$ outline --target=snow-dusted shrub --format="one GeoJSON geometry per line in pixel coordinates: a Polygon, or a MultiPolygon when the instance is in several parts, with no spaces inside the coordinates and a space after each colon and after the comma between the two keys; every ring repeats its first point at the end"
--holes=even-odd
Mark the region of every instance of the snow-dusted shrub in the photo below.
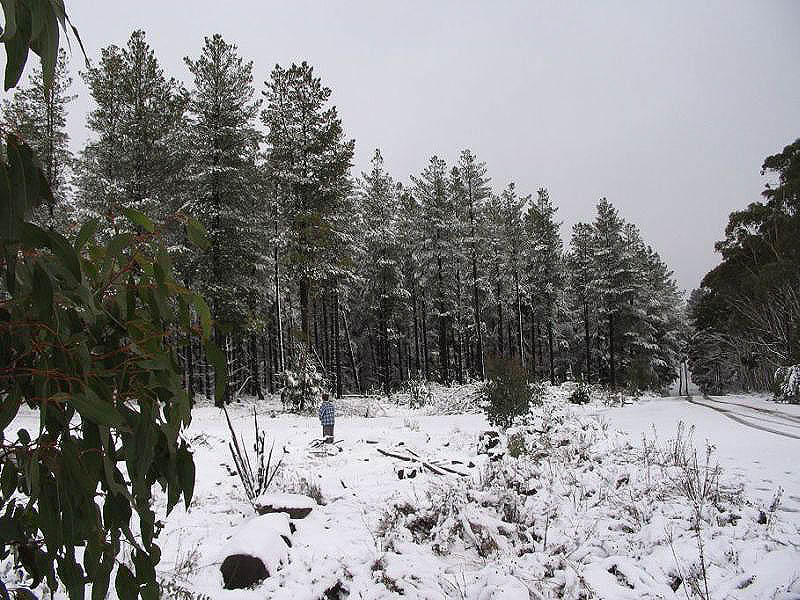
{"type": "Polygon", "coordinates": [[[420,408],[428,404],[433,399],[433,394],[427,381],[418,375],[408,380],[405,384],[405,391],[408,396],[410,408],[420,408]]]}
{"type": "Polygon", "coordinates": [[[281,399],[284,408],[294,412],[313,411],[323,392],[330,389],[323,375],[318,370],[314,360],[307,350],[300,349],[294,370],[288,369],[278,374],[279,381],[282,386],[281,399]]]}
{"type": "Polygon", "coordinates": [[[592,389],[591,385],[583,381],[581,381],[576,384],[569,397],[569,401],[573,404],[579,404],[577,405],[587,404],[590,402],[592,389]]]}
{"type": "Polygon", "coordinates": [[[528,452],[524,434],[521,432],[515,432],[510,434],[509,434],[507,442],[507,450],[510,456],[517,458],[528,452]]]}
{"type": "Polygon", "coordinates": [[[492,357],[487,362],[487,372],[488,380],[484,386],[484,392],[488,401],[486,408],[487,419],[491,425],[506,429],[512,425],[515,418],[527,413],[531,404],[541,404],[543,389],[531,387],[527,380],[527,372],[518,361],[512,357],[492,357]]]}
{"type": "Polygon", "coordinates": [[[778,401],[787,402],[795,404],[800,403],[800,364],[791,366],[778,368],[775,374],[775,399],[778,401]]]}

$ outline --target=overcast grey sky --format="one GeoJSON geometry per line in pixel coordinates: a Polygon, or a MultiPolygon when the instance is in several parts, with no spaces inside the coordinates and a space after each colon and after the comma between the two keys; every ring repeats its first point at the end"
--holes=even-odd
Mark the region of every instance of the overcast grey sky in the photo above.
{"type": "MultiPolygon", "coordinates": [[[[728,213],[758,199],[764,182],[759,173],[762,160],[800,135],[800,1],[648,2],[378,1],[345,2],[184,0],[66,0],[91,59],[108,43],[124,44],[133,28],[144,28],[166,71],[189,84],[182,57],[198,55],[204,36],[218,32],[254,62],[259,90],[272,65],[308,60],[331,89],[348,135],[356,139],[356,169],[364,170],[375,147],[380,147],[391,173],[402,181],[421,170],[433,153],[454,162],[460,150],[469,146],[487,164],[497,190],[513,179],[524,193],[546,186],[559,207],[565,241],[574,222],[591,219],[597,199],[605,195],[644,235],[674,270],[680,286],[690,290],[716,261],[712,244],[722,236],[728,213]]],[[[72,108],[70,131],[77,150],[88,136],[83,125],[90,103],[83,83],[76,77],[75,91],[81,95],[72,108]]]]}

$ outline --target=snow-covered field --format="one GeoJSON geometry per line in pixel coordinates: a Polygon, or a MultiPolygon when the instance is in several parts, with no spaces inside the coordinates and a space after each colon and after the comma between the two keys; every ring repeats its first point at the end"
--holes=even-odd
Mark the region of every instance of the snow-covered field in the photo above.
{"type": "MultiPolygon", "coordinates": [[[[566,404],[563,393],[555,389],[548,400],[510,433],[516,458],[510,455],[506,435],[495,442],[483,433],[491,429],[482,414],[434,415],[386,404],[370,408],[370,417],[338,417],[335,431],[341,452],[320,455],[310,452],[309,443],[320,436],[317,418],[280,414],[275,404],[258,404],[259,423],[283,458],[283,469],[273,484],[274,491],[307,492],[317,486],[323,502],[305,518],[294,520],[290,547],[273,548],[269,560],[285,563],[254,590],[223,590],[220,564],[244,530],[254,544],[261,533],[242,525],[255,514],[232,467],[225,418],[210,405],[196,408],[187,438],[193,442],[197,472],[194,500],[188,512],[179,505],[167,520],[159,541],[163,551],[159,572],[170,598],[317,600],[321,598],[505,598],[680,598],[703,597],[800,599],[800,407],[778,405],[756,397],[724,397],[711,408],[674,398],[647,398],[618,409],[594,403],[581,408],[566,404]],[[378,449],[416,459],[412,462],[381,454],[378,449]],[[463,472],[436,474],[440,466],[463,472]],[[706,462],[706,440],[714,447],[706,462]],[[752,427],[765,424],[778,433],[752,427]],[[689,444],[697,448],[697,464],[689,444]]],[[[241,403],[228,409],[235,428],[252,444],[252,403],[241,403]]],[[[265,529],[260,545],[284,542],[265,529]]],[[[21,415],[15,426],[32,424],[32,416],[21,415]]],[[[362,406],[346,412],[361,414],[362,406]]]]}

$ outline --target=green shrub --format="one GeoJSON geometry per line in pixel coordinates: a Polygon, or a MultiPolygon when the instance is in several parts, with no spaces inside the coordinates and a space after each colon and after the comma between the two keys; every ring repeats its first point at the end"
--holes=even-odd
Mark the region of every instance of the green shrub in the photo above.
{"type": "Polygon", "coordinates": [[[592,386],[584,381],[579,381],[569,397],[569,401],[573,404],[583,405],[590,402],[592,386]]]}
{"type": "Polygon", "coordinates": [[[527,454],[529,450],[527,446],[524,434],[521,432],[516,432],[509,435],[507,443],[508,454],[513,458],[517,458],[523,454],[527,454]]]}
{"type": "Polygon", "coordinates": [[[486,408],[487,419],[492,426],[507,428],[511,425],[516,417],[527,413],[531,402],[535,404],[541,403],[541,397],[535,395],[527,380],[527,373],[515,358],[491,357],[487,360],[487,374],[488,380],[484,387],[484,392],[488,401],[486,408]]]}

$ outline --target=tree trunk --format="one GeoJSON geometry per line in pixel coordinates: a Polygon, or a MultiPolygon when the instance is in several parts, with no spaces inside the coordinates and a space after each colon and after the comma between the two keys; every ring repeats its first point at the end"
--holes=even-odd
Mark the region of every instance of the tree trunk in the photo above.
{"type": "Polygon", "coordinates": [[[419,378],[421,372],[419,339],[418,324],[417,305],[418,303],[416,295],[416,282],[412,278],[412,299],[414,327],[415,357],[415,364],[416,374],[419,378]]]}
{"type": "Polygon", "coordinates": [[[422,310],[423,348],[425,380],[430,380],[429,357],[427,327],[427,317],[426,319],[427,310],[426,293],[423,289],[422,310]]]}
{"type": "Polygon", "coordinates": [[[337,398],[341,398],[343,393],[342,371],[341,364],[340,334],[339,327],[340,312],[339,307],[339,292],[337,283],[334,290],[333,325],[334,346],[336,370],[336,392],[337,398]]]}
{"type": "Polygon", "coordinates": [[[310,295],[310,280],[306,275],[299,280],[299,293],[302,342],[306,343],[310,350],[312,347],[310,333],[310,318],[309,311],[310,307],[309,303],[310,295]]]}
{"type": "Polygon", "coordinates": [[[192,336],[189,336],[187,340],[186,359],[186,389],[192,406],[194,402],[195,389],[194,380],[193,347],[192,336]]]}
{"type": "Polygon", "coordinates": [[[503,319],[503,314],[502,289],[498,280],[497,290],[498,308],[498,356],[505,356],[504,349],[503,319]]]}
{"type": "Polygon", "coordinates": [[[472,261],[473,293],[474,315],[477,346],[477,355],[476,359],[477,363],[477,375],[483,380],[485,380],[485,362],[483,350],[482,329],[480,315],[480,305],[478,292],[477,273],[477,263],[476,252],[474,248],[474,226],[473,229],[473,252],[472,261]]]}
{"type": "Polygon", "coordinates": [[[514,270],[515,285],[517,321],[517,340],[519,352],[520,365],[524,368],[525,364],[525,360],[523,344],[522,324],[521,303],[521,295],[519,283],[519,277],[516,268],[514,270]]]}
{"type": "Polygon", "coordinates": [[[255,333],[251,333],[251,372],[255,394],[259,400],[264,400],[264,397],[261,386],[261,380],[258,357],[258,350],[257,337],[255,333]]]}
{"type": "Polygon", "coordinates": [[[554,363],[553,348],[553,329],[552,320],[548,320],[548,343],[549,365],[551,386],[556,384],[555,379],[554,363]]]}
{"type": "Polygon", "coordinates": [[[588,302],[584,301],[583,305],[584,309],[584,327],[585,339],[586,361],[586,382],[591,384],[591,355],[590,346],[589,329],[588,306],[588,302]]]}
{"type": "Polygon", "coordinates": [[[384,392],[387,397],[389,397],[391,373],[391,364],[390,345],[388,325],[388,317],[385,311],[382,311],[382,320],[381,318],[383,349],[382,355],[383,361],[383,382],[384,392]]]}
{"type": "Polygon", "coordinates": [[[609,313],[609,344],[610,366],[610,381],[612,388],[616,386],[615,357],[614,334],[614,318],[613,313],[609,313]]]}
{"type": "Polygon", "coordinates": [[[342,316],[344,323],[345,333],[351,369],[353,376],[356,388],[360,396],[363,393],[358,370],[357,371],[354,355],[354,351],[351,339],[349,326],[346,312],[342,311],[342,316]]]}
{"type": "Polygon", "coordinates": [[[272,337],[271,330],[268,326],[267,330],[267,334],[261,337],[262,350],[262,354],[264,358],[264,374],[265,384],[270,395],[274,394],[273,375],[272,377],[274,365],[272,351],[272,337]]]}

